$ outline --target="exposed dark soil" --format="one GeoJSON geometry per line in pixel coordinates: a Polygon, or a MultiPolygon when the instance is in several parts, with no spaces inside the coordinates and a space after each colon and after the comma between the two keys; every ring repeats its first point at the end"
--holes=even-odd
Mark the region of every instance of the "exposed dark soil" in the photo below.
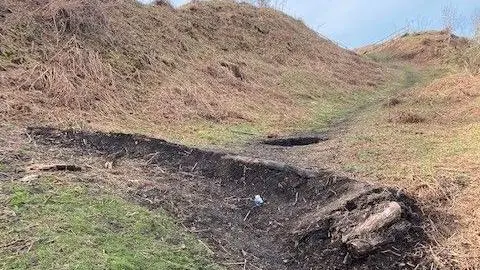
{"type": "Polygon", "coordinates": [[[104,157],[112,163],[121,158],[137,162],[149,179],[150,184],[136,189],[132,194],[141,203],[153,208],[158,207],[164,208],[177,217],[191,231],[196,233],[213,248],[219,262],[232,269],[414,269],[419,258],[415,257],[415,249],[426,241],[421,225],[421,219],[412,200],[399,192],[360,182],[324,170],[316,171],[302,169],[278,162],[232,155],[228,153],[202,150],[169,143],[165,141],[134,135],[60,131],[43,128],[29,129],[30,136],[34,142],[53,147],[58,146],[76,150],[79,154],[104,157]],[[400,205],[401,216],[368,234],[354,235],[360,224],[386,209],[389,204],[400,205]],[[253,197],[258,194],[264,198],[265,205],[254,208],[253,197]],[[359,243],[376,243],[358,252],[354,244],[359,243]],[[166,173],[171,174],[168,178],[158,176],[166,173]]]}
{"type": "Polygon", "coordinates": [[[301,136],[282,138],[278,138],[265,140],[261,143],[268,145],[277,146],[289,147],[300,146],[315,144],[319,143],[328,139],[326,136],[322,136],[318,135],[316,136],[301,136]]]}

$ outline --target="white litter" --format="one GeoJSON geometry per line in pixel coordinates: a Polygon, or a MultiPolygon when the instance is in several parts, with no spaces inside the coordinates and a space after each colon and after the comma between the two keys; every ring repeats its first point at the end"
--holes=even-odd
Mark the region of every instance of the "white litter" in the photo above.
{"type": "Polygon", "coordinates": [[[263,205],[264,203],[264,202],[263,198],[259,195],[255,195],[254,200],[255,206],[258,207],[263,205]]]}

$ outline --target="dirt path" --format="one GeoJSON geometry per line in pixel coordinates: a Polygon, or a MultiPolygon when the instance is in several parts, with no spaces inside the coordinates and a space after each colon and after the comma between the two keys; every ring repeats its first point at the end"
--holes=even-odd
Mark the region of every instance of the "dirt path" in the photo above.
{"type": "Polygon", "coordinates": [[[92,171],[100,164],[110,162],[115,169],[119,167],[120,180],[132,178],[138,183],[126,187],[117,183],[134,200],[151,208],[161,207],[179,219],[186,229],[196,234],[210,246],[218,261],[229,269],[414,269],[418,264],[420,259],[415,252],[425,240],[421,227],[421,221],[411,200],[400,193],[337,175],[328,171],[313,172],[282,163],[237,156],[222,152],[200,150],[141,136],[79,132],[64,132],[47,129],[34,129],[29,132],[30,142],[35,144],[39,153],[46,152],[69,153],[56,156],[70,161],[72,155],[78,158],[82,167],[82,156],[95,160],[92,171]],[[261,195],[266,202],[256,208],[253,200],[254,195],[261,195]]]}
{"type": "Polygon", "coordinates": [[[334,124],[329,128],[327,132],[315,133],[310,132],[306,134],[299,133],[284,137],[272,139],[275,141],[290,140],[305,137],[316,137],[321,139],[317,141],[313,141],[309,144],[303,145],[292,145],[286,146],[270,144],[271,139],[263,140],[257,140],[239,148],[235,148],[234,152],[245,155],[284,162],[308,169],[317,170],[326,169],[341,174],[339,170],[341,166],[339,155],[341,155],[341,147],[345,139],[345,135],[349,134],[350,124],[354,121],[356,116],[370,107],[361,107],[334,124]]]}
{"type": "MultiPolygon", "coordinates": [[[[358,119],[363,114],[385,103],[392,98],[422,82],[422,71],[417,67],[403,67],[402,75],[394,84],[378,91],[383,91],[383,93],[349,112],[340,119],[335,119],[325,132],[315,133],[313,132],[292,134],[285,137],[271,139],[274,141],[285,139],[286,141],[304,137],[317,137],[322,139],[318,141],[313,141],[309,144],[291,145],[287,146],[266,144],[269,140],[260,139],[239,147],[233,147],[237,153],[254,157],[275,160],[292,164],[300,167],[314,170],[323,169],[327,169],[346,176],[357,178],[361,176],[351,174],[342,170],[343,165],[341,160],[342,148],[346,145],[345,141],[352,132],[352,126],[358,119]]],[[[361,179],[365,182],[369,179],[361,179]]],[[[401,69],[399,66],[395,69],[401,69]]]]}

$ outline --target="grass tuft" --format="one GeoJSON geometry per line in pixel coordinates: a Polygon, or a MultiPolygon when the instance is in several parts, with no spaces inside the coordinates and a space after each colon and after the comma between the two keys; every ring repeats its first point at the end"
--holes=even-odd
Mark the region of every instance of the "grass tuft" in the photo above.
{"type": "Polygon", "coordinates": [[[395,98],[389,98],[387,102],[384,103],[384,107],[394,107],[401,104],[402,102],[402,100],[398,98],[394,97],[395,98]]]}
{"type": "Polygon", "coordinates": [[[418,114],[413,112],[407,112],[401,111],[396,113],[392,116],[390,116],[389,121],[390,122],[404,124],[413,124],[422,123],[426,121],[426,119],[418,114]]]}

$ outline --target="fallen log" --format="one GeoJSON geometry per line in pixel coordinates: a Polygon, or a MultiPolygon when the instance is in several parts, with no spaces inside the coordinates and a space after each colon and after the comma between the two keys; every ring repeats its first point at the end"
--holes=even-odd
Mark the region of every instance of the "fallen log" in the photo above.
{"type": "Polygon", "coordinates": [[[401,206],[396,202],[389,202],[381,212],[372,215],[363,222],[358,225],[349,233],[342,236],[342,242],[347,245],[347,246],[351,252],[357,255],[366,254],[376,249],[380,245],[384,244],[387,240],[378,233],[379,230],[386,228],[401,218],[402,212],[401,206]]]}
{"type": "Polygon", "coordinates": [[[221,158],[224,160],[229,160],[244,164],[244,165],[259,166],[263,166],[273,170],[282,171],[290,171],[296,174],[301,177],[310,178],[314,178],[318,175],[315,171],[296,167],[287,164],[282,162],[275,161],[255,158],[249,157],[230,155],[226,155],[221,158]]]}
{"type": "Polygon", "coordinates": [[[83,170],[82,169],[82,167],[76,165],[70,164],[57,164],[47,165],[38,164],[30,166],[28,168],[29,171],[51,171],[49,172],[56,171],[70,171],[74,172],[83,170]]]}

